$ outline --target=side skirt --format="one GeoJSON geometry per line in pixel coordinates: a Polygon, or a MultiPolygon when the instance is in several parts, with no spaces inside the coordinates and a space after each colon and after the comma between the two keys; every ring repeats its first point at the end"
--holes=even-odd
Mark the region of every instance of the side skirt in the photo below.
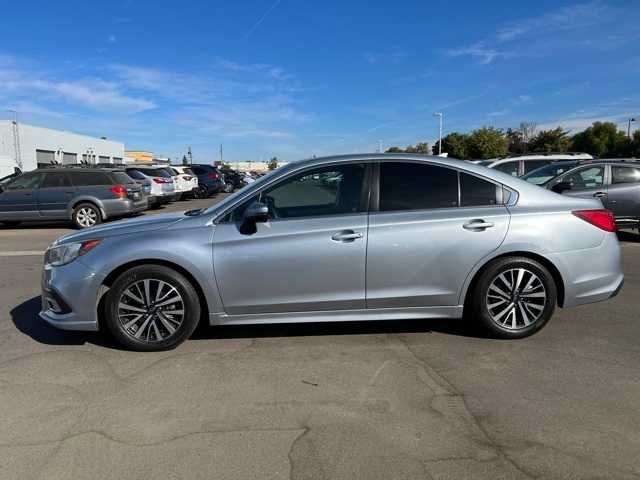
{"type": "Polygon", "coordinates": [[[352,310],[318,311],[236,315],[229,315],[222,313],[216,313],[210,314],[210,325],[251,324],[290,323],[321,322],[358,321],[383,320],[399,320],[441,318],[462,318],[463,306],[437,306],[435,307],[410,307],[352,310]]]}

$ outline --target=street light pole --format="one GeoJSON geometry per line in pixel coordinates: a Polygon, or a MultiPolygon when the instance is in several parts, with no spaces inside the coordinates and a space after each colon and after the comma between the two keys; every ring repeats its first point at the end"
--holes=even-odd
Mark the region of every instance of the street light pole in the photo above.
{"type": "Polygon", "coordinates": [[[634,118],[629,118],[628,121],[628,129],[627,134],[628,138],[631,138],[631,122],[635,122],[637,120],[634,118]]]}
{"type": "Polygon", "coordinates": [[[442,155],[442,143],[443,123],[443,116],[444,116],[443,112],[436,112],[432,115],[439,117],[439,134],[438,151],[438,155],[442,155]]]}

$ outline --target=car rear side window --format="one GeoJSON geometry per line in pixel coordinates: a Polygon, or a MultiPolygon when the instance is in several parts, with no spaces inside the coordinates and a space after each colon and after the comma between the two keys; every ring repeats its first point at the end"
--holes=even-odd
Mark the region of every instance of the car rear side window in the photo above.
{"type": "Polygon", "coordinates": [[[430,165],[414,163],[387,162],[380,165],[380,211],[392,211],[443,208],[458,206],[458,185],[457,172],[452,169],[430,165]]]}
{"type": "Polygon", "coordinates": [[[640,181],[640,168],[636,167],[618,166],[612,166],[612,184],[639,183],[640,181]]]}
{"type": "Polygon", "coordinates": [[[43,181],[40,187],[41,188],[70,187],[72,185],[68,175],[65,173],[59,172],[61,173],[46,173],[43,181]]]}
{"type": "Polygon", "coordinates": [[[512,161],[499,164],[493,167],[494,169],[508,174],[517,177],[519,174],[518,167],[519,169],[519,162],[517,159],[516,161],[512,161]]]}
{"type": "Polygon", "coordinates": [[[134,179],[139,180],[145,180],[146,178],[141,172],[135,169],[127,169],[126,171],[127,175],[134,179]]]}
{"type": "Polygon", "coordinates": [[[497,185],[472,175],[460,172],[460,198],[462,207],[475,206],[482,206],[497,205],[499,192],[497,185]]]}
{"type": "Polygon", "coordinates": [[[109,178],[106,173],[102,172],[92,171],[78,171],[68,173],[71,177],[72,183],[76,186],[87,186],[110,185],[113,183],[109,178]]]}
{"type": "Polygon", "coordinates": [[[551,163],[551,161],[549,160],[530,160],[528,161],[524,161],[524,173],[526,174],[532,171],[547,165],[551,163]]]}
{"type": "Polygon", "coordinates": [[[127,174],[123,172],[112,172],[112,178],[114,179],[115,183],[121,184],[134,183],[133,179],[127,174]]]}

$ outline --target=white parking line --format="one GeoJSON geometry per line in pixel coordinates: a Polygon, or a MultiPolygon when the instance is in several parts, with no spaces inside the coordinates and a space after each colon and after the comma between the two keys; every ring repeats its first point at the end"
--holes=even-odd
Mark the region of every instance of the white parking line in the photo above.
{"type": "Polygon", "coordinates": [[[45,251],[30,250],[27,250],[23,251],[12,251],[0,252],[0,257],[7,257],[28,256],[39,256],[44,255],[45,251]]]}

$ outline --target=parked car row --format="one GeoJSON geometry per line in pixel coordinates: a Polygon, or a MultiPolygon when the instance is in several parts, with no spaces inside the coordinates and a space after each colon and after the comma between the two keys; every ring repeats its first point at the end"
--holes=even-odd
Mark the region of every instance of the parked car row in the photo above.
{"type": "Polygon", "coordinates": [[[244,176],[234,171],[228,170],[229,177],[213,166],[207,165],[173,166],[169,165],[131,164],[125,166],[115,167],[56,166],[23,173],[18,171],[0,180],[0,223],[10,226],[16,226],[23,222],[49,220],[71,220],[77,228],[87,228],[107,220],[137,215],[149,208],[159,208],[171,202],[195,198],[204,198],[222,192],[230,192],[245,185],[244,176]]]}
{"type": "Polygon", "coordinates": [[[575,197],[599,199],[605,208],[614,213],[618,227],[640,228],[640,161],[632,159],[594,159],[591,155],[583,153],[551,153],[514,156],[505,158],[473,161],[474,163],[512,175],[557,193],[575,197]]]}

